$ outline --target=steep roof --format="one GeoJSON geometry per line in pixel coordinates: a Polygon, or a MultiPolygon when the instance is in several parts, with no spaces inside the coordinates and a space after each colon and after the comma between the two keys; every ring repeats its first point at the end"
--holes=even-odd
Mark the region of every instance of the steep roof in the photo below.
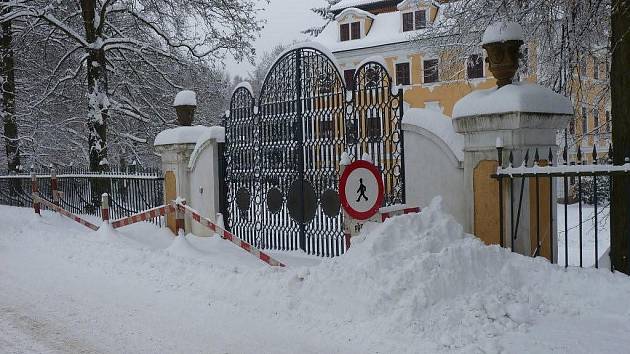
{"type": "Polygon", "coordinates": [[[365,10],[375,8],[386,5],[395,5],[401,1],[399,0],[342,0],[336,4],[331,7],[331,11],[335,13],[341,12],[343,10],[348,8],[355,7],[360,8],[365,10]]]}
{"type": "MultiPolygon", "coordinates": [[[[339,27],[337,21],[330,22],[322,32],[315,39],[315,41],[321,43],[333,52],[339,52],[343,51],[374,47],[384,45],[406,42],[424,31],[428,31],[428,29],[421,29],[414,31],[402,32],[402,17],[399,11],[394,12],[387,12],[374,15],[374,20],[370,30],[364,38],[340,42],[339,39],[339,27]]],[[[445,20],[444,15],[444,9],[451,4],[440,4],[435,24],[438,24],[445,20]]],[[[347,1],[369,1],[367,0],[344,0],[347,1]]]]}

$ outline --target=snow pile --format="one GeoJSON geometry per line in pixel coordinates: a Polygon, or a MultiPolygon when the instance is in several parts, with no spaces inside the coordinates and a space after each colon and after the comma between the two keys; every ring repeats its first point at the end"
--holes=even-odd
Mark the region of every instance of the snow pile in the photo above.
{"type": "Polygon", "coordinates": [[[556,93],[549,89],[536,84],[524,83],[514,83],[498,88],[493,88],[474,91],[460,99],[455,105],[453,109],[453,118],[486,114],[492,114],[514,112],[543,113],[567,115],[573,114],[573,108],[570,99],[566,97],[556,93]]]}
{"type": "Polygon", "coordinates": [[[503,22],[499,21],[501,22],[496,22],[490,25],[485,31],[482,38],[482,45],[490,43],[511,41],[512,40],[517,40],[524,41],[524,36],[522,27],[518,23],[514,22],[503,22]]]}
{"type": "Polygon", "coordinates": [[[179,92],[178,92],[174,100],[173,106],[175,107],[180,106],[197,106],[196,92],[189,90],[183,90],[179,92]]]}
{"type": "MultiPolygon", "coordinates": [[[[601,270],[567,270],[542,260],[517,255],[496,246],[485,246],[442,211],[438,198],[420,213],[391,218],[382,224],[367,224],[346,255],[304,267],[288,260],[288,268],[271,268],[219,237],[204,239],[192,237],[174,239],[149,224],[137,224],[122,229],[110,242],[94,241],[92,233],[66,219],[53,219],[48,211],[38,219],[27,209],[1,207],[0,222],[5,226],[0,232],[1,300],[40,321],[50,320],[73,333],[90,332],[79,337],[100,351],[163,352],[204,352],[212,342],[214,352],[319,353],[421,353],[457,352],[470,353],[624,352],[630,345],[630,308],[626,305],[630,296],[630,278],[601,270]],[[241,340],[244,332],[249,340],[241,340]]],[[[4,317],[0,308],[0,324],[4,317]]]]}
{"type": "MultiPolygon", "coordinates": [[[[306,276],[299,295],[312,301],[315,308],[304,308],[303,311],[332,311],[338,315],[345,314],[353,323],[377,322],[376,328],[387,333],[406,333],[413,336],[419,335],[427,342],[432,342],[435,346],[428,351],[459,349],[496,352],[505,350],[498,339],[509,334],[524,334],[546,316],[567,316],[566,325],[581,318],[581,314],[603,312],[612,314],[616,311],[610,301],[626,301],[630,291],[630,281],[624,276],[615,276],[603,270],[565,271],[541,259],[534,259],[514,254],[497,246],[486,246],[473,236],[464,234],[460,225],[442,212],[439,200],[434,200],[422,213],[393,218],[365,233],[353,242],[353,246],[345,256],[336,261],[325,263],[306,276]]],[[[630,311],[627,307],[623,316],[630,316],[630,311]]]]}

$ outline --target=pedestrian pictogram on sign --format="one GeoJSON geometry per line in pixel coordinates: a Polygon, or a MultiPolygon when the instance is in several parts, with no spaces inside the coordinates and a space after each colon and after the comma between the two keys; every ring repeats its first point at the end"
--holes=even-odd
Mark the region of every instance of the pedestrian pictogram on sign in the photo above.
{"type": "Polygon", "coordinates": [[[340,195],[341,203],[348,215],[357,220],[364,220],[368,219],[377,213],[382,204],[384,196],[384,189],[380,169],[368,161],[361,160],[353,163],[346,167],[340,179],[340,195]]]}

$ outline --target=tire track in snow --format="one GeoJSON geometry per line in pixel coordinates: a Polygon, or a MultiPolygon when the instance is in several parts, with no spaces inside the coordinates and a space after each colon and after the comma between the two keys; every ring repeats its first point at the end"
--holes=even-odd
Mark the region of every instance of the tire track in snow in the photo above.
{"type": "Polygon", "coordinates": [[[73,353],[82,354],[98,354],[98,351],[82,343],[80,339],[69,336],[60,328],[53,323],[40,319],[32,317],[20,310],[2,305],[0,305],[0,347],[3,353],[18,354],[41,354],[73,353]]]}

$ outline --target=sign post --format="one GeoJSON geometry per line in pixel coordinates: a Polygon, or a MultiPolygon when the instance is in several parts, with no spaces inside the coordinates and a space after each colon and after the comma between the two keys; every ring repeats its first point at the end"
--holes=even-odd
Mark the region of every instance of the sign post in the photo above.
{"type": "Polygon", "coordinates": [[[358,234],[361,230],[363,223],[377,214],[383,202],[384,196],[384,187],[380,170],[373,164],[368,161],[360,160],[352,163],[344,168],[341,176],[339,189],[341,205],[343,206],[346,218],[344,225],[344,233],[347,238],[347,247],[350,244],[349,239],[358,234]]]}

